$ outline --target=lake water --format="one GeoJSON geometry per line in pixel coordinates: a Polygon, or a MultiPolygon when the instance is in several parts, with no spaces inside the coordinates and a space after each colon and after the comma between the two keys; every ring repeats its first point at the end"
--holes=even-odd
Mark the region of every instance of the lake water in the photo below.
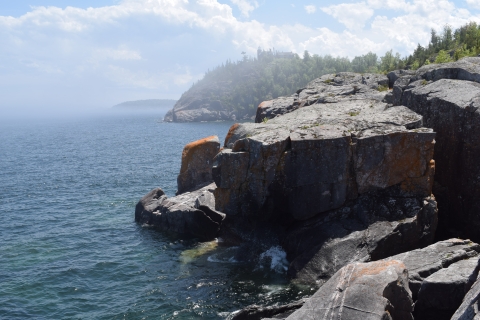
{"type": "Polygon", "coordinates": [[[267,253],[276,264],[273,269],[256,261],[241,264],[231,258],[235,249],[222,246],[216,242],[204,243],[167,234],[134,223],[134,211],[137,200],[158,185],[170,196],[174,196],[183,146],[187,143],[211,135],[218,135],[222,142],[232,123],[163,123],[161,113],[130,114],[113,112],[108,114],[51,119],[0,120],[0,319],[225,319],[234,311],[251,304],[271,304],[300,298],[312,293],[290,285],[279,267],[286,263],[274,247],[267,253]]]}

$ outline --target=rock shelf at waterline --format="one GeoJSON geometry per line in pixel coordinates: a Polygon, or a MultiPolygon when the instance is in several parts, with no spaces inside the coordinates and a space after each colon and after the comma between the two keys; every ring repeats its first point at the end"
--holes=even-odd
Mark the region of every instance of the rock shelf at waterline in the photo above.
{"type": "MultiPolygon", "coordinates": [[[[320,290],[298,310],[279,308],[278,313],[290,319],[335,315],[343,319],[356,319],[367,315],[372,319],[431,319],[449,319],[461,305],[468,311],[478,294],[466,294],[471,288],[478,291],[475,284],[478,274],[478,245],[466,237],[478,242],[480,214],[477,203],[480,198],[480,166],[477,161],[480,157],[480,58],[466,58],[454,63],[424,66],[415,72],[396,71],[386,75],[341,73],[322,76],[290,96],[261,103],[258,108],[256,122],[236,124],[230,128],[222,148],[216,155],[201,145],[211,138],[193,143],[201,155],[195,162],[187,157],[182,157],[182,168],[211,167],[211,179],[168,200],[157,188],[138,203],[136,213],[137,221],[153,224],[162,229],[194,235],[209,240],[221,235],[227,245],[245,247],[241,259],[266,256],[265,248],[281,248],[288,266],[287,271],[293,282],[317,285],[320,290]],[[421,261],[408,259],[418,253],[417,249],[441,262],[440,267],[412,280],[409,275],[419,271],[421,261]],[[372,298],[359,303],[355,311],[343,311],[345,304],[337,301],[361,301],[365,274],[377,284],[364,293],[372,298]],[[449,288],[459,294],[443,295],[436,288],[449,288]],[[338,297],[329,302],[322,298],[327,296],[338,297]],[[384,90],[387,84],[394,90],[384,90]],[[462,301],[465,296],[472,301],[462,301]]],[[[248,316],[248,312],[238,312],[242,319],[258,319],[259,314],[248,316]]],[[[475,312],[470,312],[465,319],[473,319],[475,312]]],[[[269,308],[268,318],[276,314],[269,308]]]]}

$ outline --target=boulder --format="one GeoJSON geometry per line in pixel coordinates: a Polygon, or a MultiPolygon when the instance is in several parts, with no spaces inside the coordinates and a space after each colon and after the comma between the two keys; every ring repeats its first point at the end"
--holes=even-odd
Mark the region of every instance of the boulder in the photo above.
{"type": "Polygon", "coordinates": [[[477,279],[476,281],[463,299],[462,303],[451,318],[451,320],[476,320],[480,319],[480,279],[477,279]]]}
{"type": "Polygon", "coordinates": [[[355,263],[347,265],[341,269],[316,292],[313,296],[308,299],[302,307],[287,318],[291,320],[300,319],[336,319],[349,320],[357,319],[368,320],[379,319],[412,320],[412,302],[411,293],[408,286],[408,272],[404,264],[400,261],[393,260],[365,263],[355,263]]]}
{"type": "Polygon", "coordinates": [[[219,231],[222,222],[225,216],[214,209],[215,205],[213,193],[216,186],[213,183],[191,192],[187,192],[171,198],[167,198],[163,191],[159,188],[153,190],[146,195],[137,203],[135,211],[135,220],[140,223],[155,226],[161,230],[174,232],[201,238],[203,240],[209,240],[215,238],[219,231]]]}
{"type": "Polygon", "coordinates": [[[287,97],[280,97],[276,99],[262,102],[257,109],[255,123],[261,123],[280,115],[288,113],[303,107],[318,103],[336,103],[342,101],[367,99],[381,101],[384,99],[389,82],[387,76],[376,74],[360,74],[348,72],[341,72],[341,73],[325,75],[312,81],[305,88],[299,89],[294,95],[287,97]]]}
{"type": "Polygon", "coordinates": [[[480,251],[480,245],[469,240],[453,239],[441,241],[424,248],[411,251],[389,257],[384,260],[399,260],[404,262],[409,272],[409,286],[412,292],[412,298],[416,301],[420,290],[425,279],[445,268],[447,268],[456,262],[472,258],[477,258],[480,251]]]}
{"type": "Polygon", "coordinates": [[[436,133],[435,155],[437,170],[434,192],[438,200],[440,217],[439,238],[447,238],[452,236],[469,238],[475,241],[480,241],[480,168],[478,164],[480,157],[480,58],[475,57],[462,59],[456,62],[437,65],[435,64],[425,66],[417,70],[415,75],[409,75],[398,78],[394,86],[394,105],[403,105],[423,116],[424,126],[433,129],[436,133]]]}
{"type": "Polygon", "coordinates": [[[180,173],[177,178],[177,187],[178,185],[177,195],[187,191],[196,189],[197,186],[208,182],[209,183],[213,181],[212,176],[212,166],[213,160],[220,150],[220,143],[217,136],[212,136],[189,143],[183,149],[180,173]]]}
{"type": "Polygon", "coordinates": [[[452,264],[448,267],[440,270],[426,278],[422,283],[415,306],[414,315],[416,319],[433,320],[449,320],[460,306],[463,299],[477,278],[479,266],[479,257],[473,257],[473,258],[462,260],[452,264]]]}

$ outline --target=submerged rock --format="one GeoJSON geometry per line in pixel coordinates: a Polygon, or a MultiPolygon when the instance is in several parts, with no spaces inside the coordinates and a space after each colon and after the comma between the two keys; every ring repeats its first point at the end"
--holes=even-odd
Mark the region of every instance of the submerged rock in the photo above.
{"type": "Polygon", "coordinates": [[[182,234],[198,237],[204,240],[209,240],[215,238],[219,231],[224,215],[214,210],[215,203],[212,194],[216,184],[212,183],[197,190],[189,192],[170,198],[168,198],[160,188],[156,188],[143,197],[136,206],[135,215],[135,220],[140,223],[151,225],[165,231],[170,231],[182,234]]]}
{"type": "Polygon", "coordinates": [[[302,307],[287,318],[291,320],[299,319],[360,319],[364,320],[371,319],[379,319],[412,320],[412,302],[411,293],[408,286],[408,272],[404,264],[400,261],[393,260],[365,263],[353,263],[342,268],[315,293],[312,297],[308,299],[302,307]]]}
{"type": "Polygon", "coordinates": [[[211,172],[212,170],[212,163],[214,158],[220,150],[220,144],[217,136],[211,136],[190,143],[185,146],[182,153],[182,159],[180,172],[177,179],[177,187],[178,185],[177,195],[190,190],[194,190],[199,185],[212,182],[213,181],[211,172]]]}

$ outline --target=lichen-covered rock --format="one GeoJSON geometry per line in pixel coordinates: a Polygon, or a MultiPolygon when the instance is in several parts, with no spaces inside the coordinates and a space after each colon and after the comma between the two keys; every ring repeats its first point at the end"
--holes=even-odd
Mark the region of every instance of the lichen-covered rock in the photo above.
{"type": "Polygon", "coordinates": [[[460,236],[480,242],[480,168],[479,164],[480,157],[480,58],[466,58],[456,62],[437,65],[428,65],[421,68],[415,74],[399,78],[394,84],[394,104],[406,106],[424,117],[424,126],[431,128],[437,133],[436,137],[435,156],[437,169],[435,179],[436,183],[435,194],[439,202],[440,226],[440,237],[460,236]]]}
{"type": "Polygon", "coordinates": [[[323,319],[362,320],[379,319],[412,320],[412,302],[411,293],[408,286],[408,272],[404,264],[400,261],[393,260],[365,263],[353,263],[342,268],[311,297],[305,303],[302,307],[287,318],[288,320],[323,319]]]}
{"type": "Polygon", "coordinates": [[[180,173],[177,178],[177,187],[178,185],[177,195],[196,188],[198,185],[208,183],[213,181],[212,176],[212,166],[213,160],[220,150],[220,143],[217,136],[211,136],[187,144],[183,149],[180,173]]]}
{"type": "Polygon", "coordinates": [[[194,236],[207,240],[215,238],[218,232],[225,215],[214,210],[215,204],[212,193],[215,188],[215,184],[213,183],[192,192],[187,192],[169,199],[160,188],[156,188],[143,197],[136,206],[135,215],[135,221],[154,226],[162,230],[174,232],[181,234],[194,236]]]}
{"type": "Polygon", "coordinates": [[[341,101],[358,100],[364,99],[381,101],[384,99],[389,82],[387,76],[376,74],[361,74],[346,72],[342,72],[337,74],[329,74],[321,77],[310,82],[306,87],[299,90],[291,96],[287,97],[280,97],[276,99],[263,102],[258,106],[255,121],[257,123],[263,122],[276,116],[288,113],[303,107],[318,103],[336,103],[341,101]]]}
{"type": "Polygon", "coordinates": [[[360,100],[326,104],[316,104],[273,119],[264,124],[239,124],[230,132],[225,144],[233,149],[225,149],[216,156],[213,169],[213,177],[218,187],[215,192],[217,209],[227,214],[248,216],[268,220],[275,213],[275,219],[282,215],[297,220],[304,220],[323,212],[341,207],[348,200],[356,199],[359,194],[398,185],[406,192],[425,197],[430,196],[434,164],[432,160],[435,134],[429,129],[421,128],[422,118],[404,107],[386,108],[387,104],[374,100],[360,100]]]}

